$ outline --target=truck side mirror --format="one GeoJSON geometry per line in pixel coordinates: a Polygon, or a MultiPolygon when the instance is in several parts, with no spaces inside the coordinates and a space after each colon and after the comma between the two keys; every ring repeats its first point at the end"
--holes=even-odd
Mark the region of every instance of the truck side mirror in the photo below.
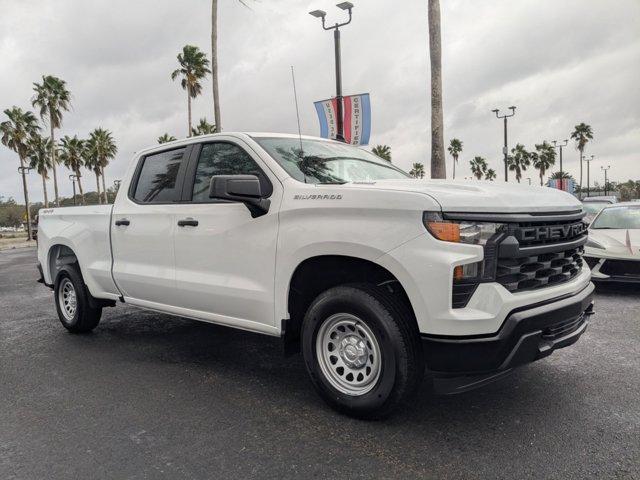
{"type": "Polygon", "coordinates": [[[262,197],[261,185],[258,177],[254,175],[216,175],[211,178],[209,193],[209,197],[237,202],[241,202],[245,204],[251,213],[253,218],[266,214],[270,206],[270,200],[262,197]]]}

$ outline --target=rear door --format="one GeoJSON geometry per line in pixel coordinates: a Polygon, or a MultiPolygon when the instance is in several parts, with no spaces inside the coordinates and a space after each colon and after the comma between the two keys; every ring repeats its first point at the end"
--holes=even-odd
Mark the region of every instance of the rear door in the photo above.
{"type": "Polygon", "coordinates": [[[274,285],[276,244],[278,228],[278,209],[282,193],[281,184],[251,149],[240,140],[229,137],[228,141],[223,139],[194,146],[186,175],[182,203],[177,209],[176,221],[183,221],[175,226],[176,289],[178,305],[191,311],[194,316],[253,330],[264,330],[274,326],[274,285]],[[210,180],[213,175],[231,175],[235,174],[256,175],[260,179],[263,196],[271,199],[270,211],[254,219],[245,204],[208,198],[210,180]]]}
{"type": "Polygon", "coordinates": [[[187,146],[160,151],[141,157],[129,184],[121,187],[127,189],[127,195],[119,195],[114,207],[112,218],[111,238],[113,253],[113,276],[118,287],[129,302],[151,307],[155,304],[172,304],[175,293],[175,272],[173,235],[175,228],[175,214],[181,195],[186,163],[191,146],[187,146]]]}

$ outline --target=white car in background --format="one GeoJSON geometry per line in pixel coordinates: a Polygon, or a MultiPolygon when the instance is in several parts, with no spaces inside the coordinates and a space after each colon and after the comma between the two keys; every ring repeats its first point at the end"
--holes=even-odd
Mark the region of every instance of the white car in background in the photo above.
{"type": "Polygon", "coordinates": [[[585,250],[585,259],[592,271],[592,280],[604,281],[640,282],[640,202],[623,202],[604,207],[591,223],[588,231],[589,237],[585,250]]]}
{"type": "Polygon", "coordinates": [[[603,208],[615,203],[614,201],[606,200],[592,200],[588,198],[582,200],[583,204],[583,209],[586,213],[584,220],[586,223],[590,224],[593,220],[603,208]]]}

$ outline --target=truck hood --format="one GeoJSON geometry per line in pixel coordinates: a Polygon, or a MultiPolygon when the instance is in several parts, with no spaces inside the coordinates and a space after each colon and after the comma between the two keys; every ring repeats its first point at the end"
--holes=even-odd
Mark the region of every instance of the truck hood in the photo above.
{"type": "MultiPolygon", "coordinates": [[[[589,229],[588,233],[591,238],[604,247],[608,255],[615,256],[621,258],[635,258],[640,259],[640,229],[589,229]]],[[[597,254],[599,249],[591,248],[589,249],[597,254]]]]}
{"type": "Polygon", "coordinates": [[[399,180],[381,180],[365,184],[355,183],[348,185],[389,190],[414,192],[428,195],[440,204],[443,211],[456,212],[482,212],[503,213],[575,211],[581,209],[581,203],[572,195],[563,191],[546,187],[532,186],[521,184],[481,181],[461,181],[401,179],[399,180]]]}

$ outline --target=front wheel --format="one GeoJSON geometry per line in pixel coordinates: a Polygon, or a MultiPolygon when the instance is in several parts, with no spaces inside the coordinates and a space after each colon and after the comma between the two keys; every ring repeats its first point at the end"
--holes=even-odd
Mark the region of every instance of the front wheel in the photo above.
{"type": "Polygon", "coordinates": [[[421,380],[424,368],[418,330],[407,306],[384,288],[366,284],[354,284],[335,287],[319,295],[307,311],[302,326],[302,347],[307,370],[316,389],[329,405],[342,413],[361,418],[380,418],[388,415],[413,393],[421,380]]]}
{"type": "Polygon", "coordinates": [[[81,275],[74,266],[65,266],[56,277],[54,289],[57,313],[60,321],[65,328],[71,332],[76,333],[82,333],[91,331],[97,326],[100,320],[102,311],[102,307],[92,307],[87,287],[85,285],[81,275]]]}

